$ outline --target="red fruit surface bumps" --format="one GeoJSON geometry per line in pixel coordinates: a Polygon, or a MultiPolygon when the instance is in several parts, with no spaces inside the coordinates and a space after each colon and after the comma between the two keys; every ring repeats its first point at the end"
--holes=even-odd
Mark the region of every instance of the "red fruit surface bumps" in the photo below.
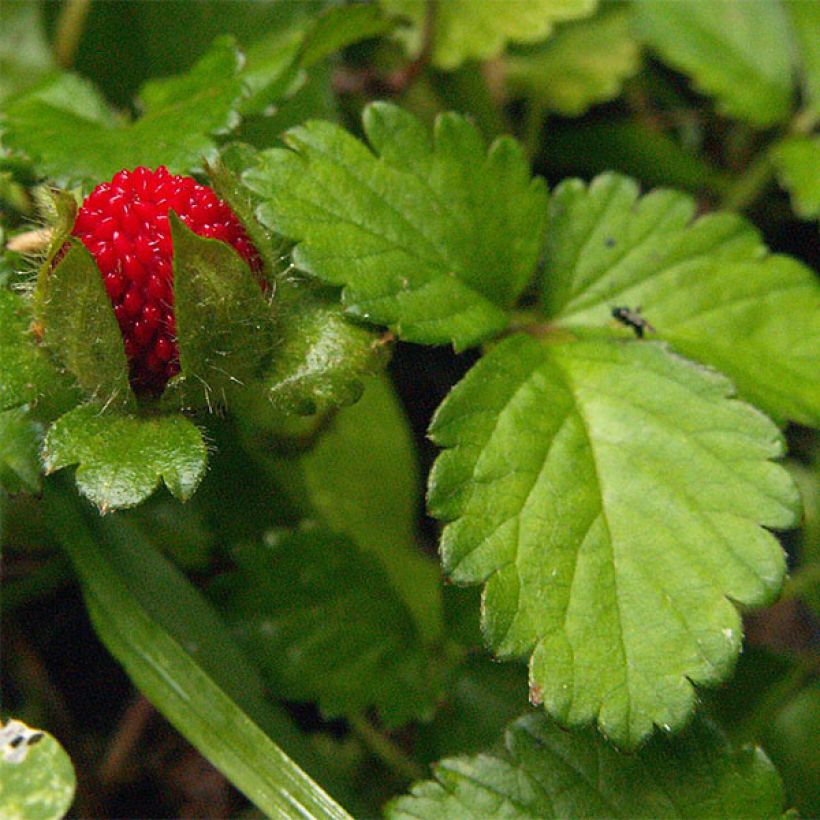
{"type": "Polygon", "coordinates": [[[95,188],[84,201],[78,212],[72,234],[81,240],[94,258],[100,271],[122,333],[130,369],[131,384],[137,393],[160,392],[170,378],[180,371],[174,310],[173,271],[173,249],[168,213],[172,208],[189,229],[200,236],[220,240],[232,245],[258,276],[262,267],[261,258],[232,209],[210,189],[192,178],[170,174],[164,166],[154,171],[140,166],[131,172],[124,170],[95,188]]]}

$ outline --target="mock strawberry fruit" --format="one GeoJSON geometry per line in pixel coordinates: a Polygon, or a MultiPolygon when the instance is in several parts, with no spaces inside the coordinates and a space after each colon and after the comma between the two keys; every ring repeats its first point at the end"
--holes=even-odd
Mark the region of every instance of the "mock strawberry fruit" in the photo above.
{"type": "Polygon", "coordinates": [[[100,184],[89,194],[78,211],[72,234],[81,240],[94,258],[102,276],[123,336],[132,386],[137,393],[158,393],[180,369],[174,310],[173,269],[173,249],[168,213],[172,209],[194,234],[227,242],[243,257],[253,272],[260,275],[262,263],[258,252],[231,208],[210,189],[190,177],[173,175],[161,166],[154,171],[144,167],[118,172],[111,181],[100,184]]]}

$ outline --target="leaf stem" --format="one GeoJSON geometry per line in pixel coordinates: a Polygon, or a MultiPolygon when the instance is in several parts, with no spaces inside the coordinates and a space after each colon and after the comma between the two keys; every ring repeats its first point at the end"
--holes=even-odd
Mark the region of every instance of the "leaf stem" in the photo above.
{"type": "Polygon", "coordinates": [[[349,719],[350,724],[354,731],[371,751],[377,757],[392,771],[398,775],[402,780],[411,781],[416,781],[424,779],[426,775],[424,768],[410,757],[386,735],[379,731],[367,720],[360,715],[349,719]]]}
{"type": "Polygon", "coordinates": [[[66,0],[62,7],[57,20],[53,48],[54,53],[57,63],[64,68],[70,68],[73,64],[91,4],[91,0],[66,0]]]}

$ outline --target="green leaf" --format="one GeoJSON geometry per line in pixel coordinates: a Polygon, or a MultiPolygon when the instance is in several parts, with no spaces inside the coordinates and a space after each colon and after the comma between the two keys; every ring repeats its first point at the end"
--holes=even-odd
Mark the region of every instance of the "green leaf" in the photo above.
{"type": "Polygon", "coordinates": [[[729,399],[732,387],[724,377],[675,356],[658,343],[601,339],[553,343],[521,334],[499,344],[467,374],[438,410],[429,434],[444,449],[431,474],[429,504],[432,514],[446,522],[440,549],[445,570],[456,584],[484,583],[482,626],[489,645],[503,658],[530,654],[531,696],[562,722],[573,727],[597,719],[602,731],[620,745],[633,747],[660,725],[669,731],[684,726],[695,704],[694,685],[714,685],[728,678],[740,648],[742,625],[735,603],[751,606],[771,602],[781,588],[786,564],[778,541],[758,524],[780,529],[796,525],[800,499],[787,471],[767,460],[783,455],[784,443],[776,426],[751,406],[729,399]]]}
{"type": "Polygon", "coordinates": [[[76,788],[76,776],[70,758],[58,741],[51,735],[39,729],[31,729],[19,720],[11,719],[4,725],[0,722],[0,815],[7,820],[59,820],[66,815],[73,801],[76,788]]]}
{"type": "Polygon", "coordinates": [[[638,30],[644,41],[668,63],[691,77],[697,89],[716,98],[719,111],[763,129],[788,119],[793,103],[791,53],[792,46],[788,20],[780,0],[759,0],[753,4],[737,0],[698,0],[694,2],[658,2],[654,0],[638,0],[636,6],[638,30]]]}
{"type": "Polygon", "coordinates": [[[21,92],[35,83],[55,68],[50,49],[43,28],[41,4],[30,0],[5,0],[0,7],[0,100],[21,92]]]}
{"type": "MultiPolygon", "coordinates": [[[[140,690],[180,732],[268,817],[349,817],[260,727],[258,716],[241,705],[260,701],[260,686],[214,612],[182,576],[146,544],[130,538],[127,530],[119,530],[119,538],[107,542],[91,529],[76,501],[49,485],[46,511],[52,528],[71,559],[80,578],[92,622],[101,640],[140,690]]],[[[283,734],[282,742],[298,743],[298,737],[278,713],[265,710],[273,727],[283,734]]],[[[117,534],[118,528],[111,527],[106,532],[117,534]]]]}
{"type": "Polygon", "coordinates": [[[785,7],[791,22],[797,54],[797,64],[801,74],[805,106],[812,115],[815,121],[820,117],[820,38],[816,35],[820,27],[820,6],[816,3],[803,0],[786,0],[785,7]]]}
{"type": "MultiPolygon", "coordinates": [[[[184,380],[186,397],[201,396],[209,407],[227,404],[227,395],[233,386],[261,377],[269,361],[272,343],[273,313],[260,285],[245,262],[232,247],[221,241],[197,236],[171,211],[170,220],[174,251],[174,292],[181,374],[177,384],[184,380]]],[[[172,401],[175,392],[172,388],[168,398],[172,401]]]]}
{"type": "Polygon", "coordinates": [[[659,337],[668,340],[679,352],[719,369],[731,377],[742,395],[779,420],[791,419],[808,424],[820,425],[820,387],[816,378],[820,359],[820,287],[813,272],[787,256],[768,255],[756,230],[738,215],[717,212],[694,219],[697,205],[690,197],[670,190],[657,190],[641,198],[633,180],[605,173],[587,186],[577,180],[564,181],[554,192],[549,206],[544,282],[545,315],[566,327],[614,325],[610,312],[614,306],[640,307],[659,337]]]}
{"type": "Polygon", "coordinates": [[[637,72],[640,66],[640,48],[630,29],[632,14],[628,7],[612,6],[593,18],[562,26],[550,40],[536,47],[517,50],[505,58],[504,63],[508,87],[512,95],[528,97],[532,105],[567,116],[580,116],[594,104],[612,99],[620,93],[623,81],[637,72]]]}
{"type": "Polygon", "coordinates": [[[351,313],[372,322],[389,325],[405,340],[434,344],[451,342],[458,348],[467,347],[501,330],[507,322],[506,311],[529,283],[540,251],[545,197],[543,180],[532,180],[522,149],[508,137],[497,140],[487,154],[477,129],[457,114],[439,116],[432,140],[418,119],[394,106],[377,102],[364,110],[364,130],[378,158],[356,139],[331,123],[313,122],[288,132],[285,138],[293,150],[273,149],[260,154],[259,166],[243,175],[246,183],[263,198],[260,219],[280,234],[301,242],[293,251],[294,264],[331,284],[345,286],[343,301],[351,313]]]}
{"type": "MultiPolygon", "coordinates": [[[[435,5],[432,59],[437,67],[450,71],[468,60],[486,60],[498,56],[509,42],[527,43],[540,41],[549,36],[556,23],[590,15],[594,10],[598,0],[506,0],[502,10],[494,3],[479,3],[468,0],[450,0],[435,5]]],[[[407,20],[414,27],[405,37],[410,54],[420,51],[425,19],[430,4],[424,0],[379,0],[387,13],[407,20]]]]}
{"type": "Polygon", "coordinates": [[[672,817],[711,818],[719,817],[768,818],[780,815],[783,807],[782,787],[777,772],[761,750],[750,747],[733,749],[714,725],[698,720],[675,740],[659,737],[632,756],[618,753],[593,732],[566,733],[540,715],[526,715],[510,725],[505,734],[503,748],[494,753],[444,760],[433,769],[436,780],[415,784],[410,795],[397,799],[388,807],[387,816],[393,820],[412,818],[556,817],[645,818],[672,817]]]}
{"type": "Polygon", "coordinates": [[[771,155],[781,185],[790,192],[794,212],[800,217],[806,220],[814,220],[820,218],[820,136],[807,137],[798,136],[788,138],[775,146],[771,155]]]}
{"type": "Polygon", "coordinates": [[[118,170],[142,165],[153,167],[163,164],[173,173],[187,173],[201,166],[202,159],[214,157],[217,151],[212,136],[224,132],[237,124],[235,109],[242,92],[239,54],[231,38],[220,38],[188,74],[147,84],[140,93],[145,112],[135,123],[123,123],[111,113],[97,90],[75,75],[65,74],[13,101],[6,109],[4,144],[29,156],[40,173],[68,186],[110,179],[118,170]]]}
{"type": "Polygon", "coordinates": [[[434,664],[422,644],[411,613],[392,587],[383,567],[373,555],[357,547],[350,539],[315,527],[270,533],[264,545],[243,546],[233,552],[240,570],[218,580],[225,615],[249,653],[261,663],[274,695],[287,700],[317,701],[326,717],[354,717],[374,706],[387,727],[398,727],[415,718],[429,718],[441,693],[434,664]]]}
{"type": "Polygon", "coordinates": [[[189,499],[204,475],[207,463],[207,448],[197,427],[183,416],[140,416],[101,411],[93,405],[83,405],[68,413],[54,423],[47,433],[43,448],[43,462],[47,474],[78,463],[76,478],[79,490],[104,512],[135,506],[150,496],[158,487],[161,479],[172,494],[182,501],[189,499]]]}
{"type": "Polygon", "coordinates": [[[38,319],[43,327],[45,344],[75,378],[79,386],[101,404],[129,406],[136,402],[128,381],[128,366],[121,332],[99,270],[92,256],[82,243],[72,239],[70,250],[55,268],[45,274],[38,298],[38,319]]]}
{"type": "Polygon", "coordinates": [[[26,408],[16,408],[0,412],[0,488],[11,494],[26,492],[35,493],[40,490],[41,476],[39,453],[42,436],[42,429],[40,425],[30,420],[26,408]]]}

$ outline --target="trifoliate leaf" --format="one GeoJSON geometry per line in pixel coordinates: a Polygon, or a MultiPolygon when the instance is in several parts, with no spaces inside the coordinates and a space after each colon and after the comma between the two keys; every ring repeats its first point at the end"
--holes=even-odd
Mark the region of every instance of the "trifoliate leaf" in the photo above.
{"type": "Polygon", "coordinates": [[[5,0],[0,6],[0,100],[19,93],[32,85],[55,68],[53,58],[43,29],[42,10],[41,4],[25,0],[5,0]]]}
{"type": "Polygon", "coordinates": [[[272,534],[265,545],[244,546],[234,553],[241,570],[221,579],[219,590],[226,616],[253,657],[258,659],[275,696],[302,701],[316,700],[327,717],[354,716],[376,706],[383,721],[391,728],[431,714],[440,689],[440,682],[435,680],[434,664],[423,647],[410,612],[395,592],[381,564],[347,538],[314,527],[272,534]]]}
{"type": "Polygon", "coordinates": [[[741,619],[733,602],[758,606],[773,600],[784,578],[784,556],[777,540],[759,525],[781,529],[796,524],[800,499],[786,470],[768,461],[783,454],[784,445],[776,425],[749,405],[730,399],[731,385],[724,377],[673,355],[656,342],[605,339],[552,343],[524,334],[505,339],[472,369],[440,407],[431,426],[430,437],[445,449],[430,476],[429,510],[446,523],[440,549],[445,570],[457,584],[485,583],[482,617],[485,638],[499,656],[530,655],[531,696],[562,722],[572,726],[597,720],[603,732],[622,746],[635,746],[657,726],[676,730],[686,722],[696,702],[693,684],[715,685],[729,676],[741,642],[741,619]]]}
{"type": "Polygon", "coordinates": [[[488,154],[476,128],[458,114],[440,115],[432,140],[419,120],[391,104],[377,103],[364,110],[364,129],[376,155],[341,128],[326,122],[312,122],[288,132],[285,139],[293,150],[275,149],[261,153],[258,167],[245,173],[245,182],[264,199],[258,215],[275,231],[299,242],[293,256],[296,266],[332,284],[345,286],[343,301],[351,313],[374,323],[390,325],[403,339],[430,344],[452,343],[462,349],[500,331],[507,322],[506,311],[530,281],[540,251],[545,197],[543,180],[532,180],[522,149],[510,138],[497,139],[488,154]]]}
{"type": "Polygon", "coordinates": [[[567,116],[580,116],[594,104],[612,99],[619,94],[624,80],[636,73],[640,66],[640,48],[630,29],[632,14],[628,7],[612,6],[593,18],[561,26],[552,38],[542,45],[515,51],[504,59],[506,79],[511,95],[529,98],[530,104],[567,116]]]}
{"type": "MultiPolygon", "coordinates": [[[[434,13],[432,59],[437,67],[447,70],[455,69],[466,60],[486,60],[498,56],[509,42],[527,43],[540,41],[549,36],[556,23],[590,15],[594,10],[598,0],[507,0],[502,7],[492,2],[472,2],[468,0],[449,0],[436,4],[434,13]]],[[[413,27],[404,37],[411,55],[419,52],[426,18],[430,4],[424,0],[379,0],[387,13],[408,21],[413,27]]]]}
{"type": "Polygon", "coordinates": [[[65,74],[17,99],[6,108],[4,144],[29,156],[40,173],[68,186],[110,179],[118,170],[143,165],[153,168],[163,163],[173,173],[186,173],[201,166],[202,159],[214,156],[216,151],[212,136],[236,125],[235,109],[242,91],[239,76],[239,54],[230,38],[221,38],[188,74],[147,84],[141,93],[146,113],[133,123],[124,123],[113,115],[96,89],[75,75],[65,74]]]}
{"type": "Polygon", "coordinates": [[[658,2],[654,0],[638,0],[636,5],[638,30],[644,41],[668,63],[691,77],[697,89],[716,98],[719,109],[726,114],[762,128],[784,121],[790,114],[792,106],[791,36],[785,11],[779,0],[760,0],[754,3],[719,0],[698,0],[694,2],[658,2]]]}
{"type": "Polygon", "coordinates": [[[493,753],[444,760],[434,768],[435,780],[416,784],[409,795],[391,802],[386,815],[393,820],[436,818],[528,818],[537,817],[656,818],[667,817],[712,818],[720,817],[767,818],[779,816],[783,808],[782,784],[774,767],[759,748],[733,748],[714,725],[700,719],[675,739],[659,737],[635,754],[620,754],[593,732],[567,733],[540,715],[527,715],[508,726],[503,748],[493,753]]]}
{"type": "Polygon", "coordinates": [[[11,719],[4,724],[0,723],[0,815],[7,820],[61,820],[67,813],[73,801],[76,787],[76,776],[70,758],[57,740],[50,734],[40,729],[31,728],[19,720],[11,719]]]}
{"type": "Polygon", "coordinates": [[[207,449],[200,432],[194,424],[182,416],[142,416],[105,412],[92,405],[83,405],[65,415],[52,425],[45,438],[42,459],[47,474],[77,463],[76,479],[79,490],[104,512],[135,506],[150,496],[157,488],[162,480],[173,495],[183,501],[191,497],[205,473],[207,461],[207,449]]]}
{"type": "Polygon", "coordinates": [[[729,374],[742,395],[778,419],[820,425],[820,287],[812,271],[787,256],[768,256],[756,230],[740,217],[727,213],[708,214],[695,220],[696,204],[688,196],[669,190],[657,190],[641,198],[634,181],[607,173],[586,186],[578,180],[567,180],[554,191],[549,209],[544,280],[545,314],[564,326],[615,326],[611,315],[613,307],[639,308],[660,337],[669,341],[678,351],[729,374]]]}
{"type": "Polygon", "coordinates": [[[810,220],[820,218],[820,136],[807,137],[797,136],[788,138],[775,146],[771,155],[782,186],[790,192],[794,212],[803,219],[810,220]]]}
{"type": "Polygon", "coordinates": [[[23,407],[0,412],[0,489],[12,494],[23,492],[37,493],[41,486],[41,476],[39,454],[42,431],[41,426],[28,418],[27,412],[23,407]]]}
{"type": "Polygon", "coordinates": [[[820,29],[820,4],[803,0],[786,0],[785,7],[791,22],[797,54],[797,66],[800,72],[805,104],[816,120],[820,115],[820,39],[817,34],[820,29]]]}
{"type": "MultiPolygon", "coordinates": [[[[186,401],[199,395],[209,407],[227,404],[227,394],[231,388],[262,376],[269,360],[272,343],[273,313],[260,285],[245,262],[231,246],[221,241],[201,237],[191,231],[172,211],[170,221],[174,250],[174,295],[181,373],[186,401]]],[[[171,384],[168,401],[174,400],[174,390],[171,384]]]]}

